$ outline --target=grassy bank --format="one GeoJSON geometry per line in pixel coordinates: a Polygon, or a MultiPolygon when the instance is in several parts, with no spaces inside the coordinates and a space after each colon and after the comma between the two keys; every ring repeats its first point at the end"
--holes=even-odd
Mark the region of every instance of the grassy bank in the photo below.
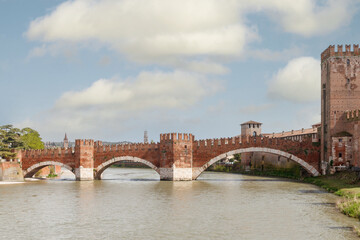
{"type": "Polygon", "coordinates": [[[303,181],[314,184],[336,194],[337,195],[343,197],[336,204],[337,208],[343,213],[351,217],[358,218],[360,221],[360,184],[359,180],[358,173],[352,172],[342,172],[332,175],[316,177],[306,178],[303,181]]]}

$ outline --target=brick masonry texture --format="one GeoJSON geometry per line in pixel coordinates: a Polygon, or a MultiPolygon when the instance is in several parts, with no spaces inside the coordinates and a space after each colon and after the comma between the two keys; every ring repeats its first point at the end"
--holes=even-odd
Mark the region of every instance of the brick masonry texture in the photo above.
{"type": "Polygon", "coordinates": [[[321,140],[321,160],[328,162],[333,161],[335,165],[345,165],[360,166],[359,155],[359,134],[357,112],[360,108],[360,56],[359,45],[346,45],[344,50],[342,45],[338,45],[336,50],[334,46],[329,46],[321,55],[321,117],[322,121],[321,140]],[[347,141],[345,143],[340,141],[347,141]]]}
{"type": "Polygon", "coordinates": [[[84,180],[101,179],[101,175],[104,170],[112,164],[126,160],[129,161],[140,162],[150,167],[160,174],[160,179],[165,180],[191,180],[195,179],[211,164],[235,153],[242,152],[257,152],[262,151],[283,156],[303,166],[311,175],[317,175],[319,171],[320,153],[320,148],[313,145],[311,138],[305,140],[301,142],[289,140],[264,137],[237,137],[214,139],[198,140],[191,134],[182,134],[170,133],[160,135],[160,142],[148,144],[141,143],[105,146],[104,147],[101,141],[85,140],[75,140],[75,148],[43,150],[31,150],[19,152],[18,156],[21,162],[25,177],[30,177],[36,173],[39,169],[49,165],[56,165],[65,167],[73,172],[78,180],[84,180]]]}

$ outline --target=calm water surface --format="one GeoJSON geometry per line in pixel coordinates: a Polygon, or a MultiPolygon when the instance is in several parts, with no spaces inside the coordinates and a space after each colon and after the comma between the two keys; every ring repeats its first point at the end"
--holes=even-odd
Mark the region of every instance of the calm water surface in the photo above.
{"type": "Polygon", "coordinates": [[[122,169],[110,168],[104,172],[104,180],[98,181],[81,182],[66,180],[39,181],[13,185],[0,185],[0,239],[327,239],[358,239],[350,228],[355,225],[359,227],[358,220],[349,218],[339,213],[333,205],[338,198],[311,185],[289,181],[282,179],[257,177],[232,174],[205,172],[197,181],[187,182],[160,182],[157,173],[150,169],[122,169]]]}

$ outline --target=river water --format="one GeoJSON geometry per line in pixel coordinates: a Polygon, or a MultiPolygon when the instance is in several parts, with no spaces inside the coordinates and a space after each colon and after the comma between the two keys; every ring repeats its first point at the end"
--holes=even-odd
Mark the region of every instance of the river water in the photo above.
{"type": "Polygon", "coordinates": [[[9,185],[0,185],[0,239],[158,239],[293,239],[358,239],[351,229],[354,225],[359,227],[359,221],[345,216],[336,210],[334,204],[338,198],[312,185],[275,178],[258,177],[233,174],[204,172],[197,181],[187,182],[172,182],[160,181],[156,172],[150,169],[132,169],[110,168],[104,172],[103,180],[78,182],[70,179],[40,181],[9,185]]]}

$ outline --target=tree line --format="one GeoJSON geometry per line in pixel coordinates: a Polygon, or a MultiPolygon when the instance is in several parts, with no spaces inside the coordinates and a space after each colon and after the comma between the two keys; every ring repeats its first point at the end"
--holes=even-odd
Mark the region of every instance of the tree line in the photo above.
{"type": "Polygon", "coordinates": [[[12,159],[17,155],[14,150],[19,149],[44,149],[44,143],[43,143],[39,133],[35,130],[28,127],[21,129],[13,127],[13,125],[4,125],[0,127],[0,157],[7,160],[12,159]]]}

